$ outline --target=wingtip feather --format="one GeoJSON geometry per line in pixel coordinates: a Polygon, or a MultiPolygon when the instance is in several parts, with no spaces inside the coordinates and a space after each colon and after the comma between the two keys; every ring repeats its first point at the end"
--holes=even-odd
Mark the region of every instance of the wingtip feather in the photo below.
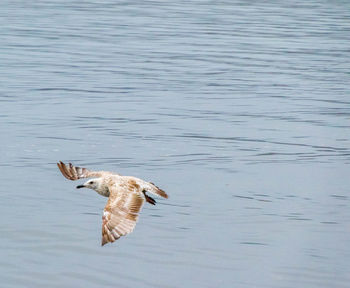
{"type": "Polygon", "coordinates": [[[68,179],[71,180],[68,174],[67,173],[65,165],[62,161],[59,161],[59,163],[57,163],[57,165],[63,176],[68,179]]]}

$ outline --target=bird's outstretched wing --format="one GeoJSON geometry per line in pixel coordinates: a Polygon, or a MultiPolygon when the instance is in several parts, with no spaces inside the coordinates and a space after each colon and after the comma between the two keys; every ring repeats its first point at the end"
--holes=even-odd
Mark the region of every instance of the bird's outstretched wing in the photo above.
{"type": "Polygon", "coordinates": [[[57,164],[57,165],[64,177],[70,180],[74,181],[83,178],[97,177],[101,177],[106,172],[98,171],[100,172],[92,171],[91,171],[85,168],[77,167],[73,165],[70,163],[66,164],[61,161],[57,164]]]}
{"type": "Polygon", "coordinates": [[[113,242],[123,236],[133,231],[137,221],[139,212],[144,204],[145,198],[139,185],[133,180],[129,180],[123,183],[114,184],[109,186],[110,194],[107,204],[104,209],[102,220],[102,246],[109,242],[113,242]]]}

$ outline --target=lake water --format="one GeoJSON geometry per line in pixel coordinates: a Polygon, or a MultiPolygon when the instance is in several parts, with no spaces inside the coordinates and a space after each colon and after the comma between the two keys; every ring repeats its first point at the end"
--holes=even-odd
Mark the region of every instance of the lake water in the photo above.
{"type": "Polygon", "coordinates": [[[0,13],[0,118],[1,148],[0,158],[1,180],[0,271],[1,287],[264,287],[268,288],[323,287],[349,287],[350,275],[350,60],[350,1],[93,1],[2,1],[0,13]],[[76,182],[67,181],[55,166],[58,160],[97,170],[104,169],[153,181],[171,196],[168,200],[158,199],[158,206],[145,205],[134,233],[101,248],[101,214],[107,199],[90,190],[75,190],[76,182]]]}

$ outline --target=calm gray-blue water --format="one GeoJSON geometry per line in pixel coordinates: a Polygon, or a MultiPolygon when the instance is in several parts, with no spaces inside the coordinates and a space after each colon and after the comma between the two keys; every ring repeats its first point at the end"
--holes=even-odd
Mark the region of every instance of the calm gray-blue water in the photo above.
{"type": "Polygon", "coordinates": [[[346,1],[90,1],[2,1],[0,13],[0,123],[1,142],[0,165],[1,172],[0,269],[1,287],[241,287],[246,288],[349,287],[350,275],[350,94],[350,2],[346,1]],[[170,195],[168,200],[158,199],[158,206],[145,205],[134,233],[101,248],[101,218],[106,199],[91,190],[74,188],[83,181],[71,182],[62,177],[55,164],[60,160],[96,170],[110,170],[126,175],[133,175],[154,182],[170,195]]]}

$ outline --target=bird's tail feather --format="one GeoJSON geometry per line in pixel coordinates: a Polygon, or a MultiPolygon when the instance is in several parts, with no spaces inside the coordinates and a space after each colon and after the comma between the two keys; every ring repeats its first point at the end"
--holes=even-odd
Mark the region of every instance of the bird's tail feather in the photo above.
{"type": "Polygon", "coordinates": [[[150,182],[146,182],[145,185],[146,191],[162,197],[164,198],[168,198],[168,196],[166,192],[155,185],[154,183],[150,182]]]}

